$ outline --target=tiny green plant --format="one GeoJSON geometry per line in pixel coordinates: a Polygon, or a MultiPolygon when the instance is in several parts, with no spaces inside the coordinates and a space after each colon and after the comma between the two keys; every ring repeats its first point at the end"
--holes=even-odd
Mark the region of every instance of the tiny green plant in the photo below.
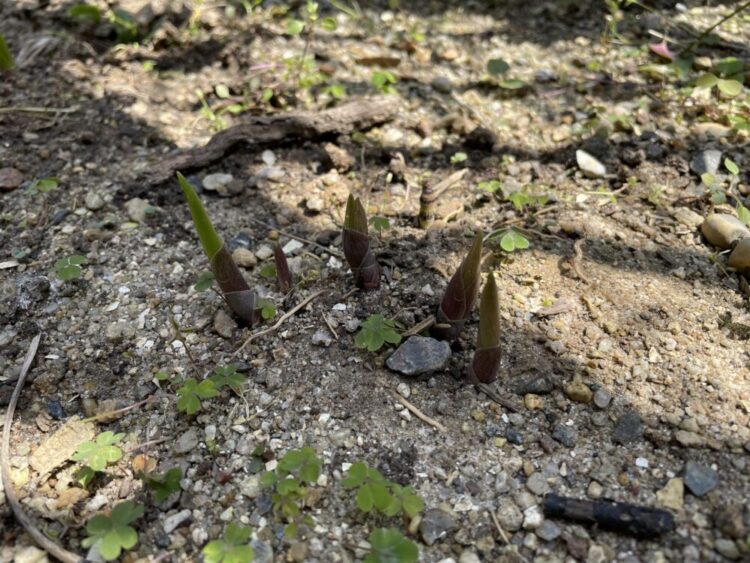
{"type": "Polygon", "coordinates": [[[80,3],[72,6],[68,9],[67,14],[70,18],[93,25],[97,25],[101,22],[102,16],[101,10],[96,6],[84,3],[80,3]]]}
{"type": "Polygon", "coordinates": [[[390,222],[386,217],[378,216],[374,216],[369,219],[368,223],[376,230],[380,239],[382,239],[382,231],[392,228],[390,222]]]}
{"type": "Polygon", "coordinates": [[[371,547],[370,553],[365,558],[365,563],[413,563],[417,561],[419,556],[419,551],[417,545],[413,542],[405,538],[401,532],[395,528],[377,528],[367,537],[371,547]]]}
{"type": "Polygon", "coordinates": [[[196,292],[201,292],[205,291],[210,288],[213,284],[215,279],[213,272],[209,271],[205,271],[201,273],[193,286],[196,292]]]}
{"type": "Polygon", "coordinates": [[[274,303],[269,299],[261,298],[258,302],[259,309],[263,320],[269,320],[275,317],[277,313],[277,309],[274,303]]]}
{"type": "Polygon", "coordinates": [[[254,557],[254,551],[248,543],[251,532],[251,528],[233,523],[229,523],[225,531],[222,539],[212,540],[201,550],[206,563],[249,563],[253,561],[254,557]]]}
{"type": "Polygon", "coordinates": [[[298,450],[292,450],[286,453],[279,461],[275,471],[266,472],[261,478],[262,486],[273,489],[272,500],[274,512],[284,517],[288,523],[285,529],[285,537],[290,538],[296,537],[299,524],[312,525],[312,519],[308,516],[302,516],[301,508],[309,486],[316,483],[320,474],[322,466],[321,460],[317,457],[314,449],[310,447],[304,447],[298,450]]]}
{"type": "Polygon", "coordinates": [[[502,250],[509,253],[519,250],[523,250],[529,248],[530,244],[528,239],[518,231],[514,229],[509,229],[500,235],[499,240],[499,245],[502,250]]]}
{"type": "Polygon", "coordinates": [[[466,153],[462,152],[456,152],[451,156],[450,161],[452,164],[456,164],[461,163],[466,161],[468,157],[466,153]]]}
{"type": "Polygon", "coordinates": [[[275,278],[277,274],[276,267],[275,263],[271,262],[267,262],[261,267],[259,272],[262,277],[269,279],[275,278]]]}
{"type": "Polygon", "coordinates": [[[364,512],[368,513],[375,509],[387,516],[394,516],[402,513],[409,518],[413,518],[424,510],[424,501],[420,496],[415,494],[411,486],[402,486],[388,480],[376,469],[368,466],[365,462],[356,462],[350,467],[345,478],[342,483],[346,489],[357,489],[356,500],[358,508],[364,512]]]}
{"type": "Polygon", "coordinates": [[[177,409],[189,415],[193,415],[198,412],[201,408],[203,400],[216,397],[219,393],[213,381],[209,379],[199,382],[194,378],[189,378],[183,382],[181,386],[175,391],[179,397],[177,404],[177,409]]]}
{"type": "Polygon", "coordinates": [[[209,379],[214,385],[217,390],[224,387],[228,387],[237,394],[241,394],[242,388],[246,380],[245,376],[237,371],[238,366],[235,364],[230,364],[226,366],[217,366],[213,371],[213,375],[211,375],[209,379]]]}
{"type": "Polygon", "coordinates": [[[725,158],[724,165],[727,170],[731,175],[735,176],[739,175],[740,170],[738,166],[734,161],[729,158],[725,158]]]}
{"type": "Polygon", "coordinates": [[[743,78],[742,74],[744,66],[742,61],[734,57],[727,57],[718,62],[714,67],[717,74],[711,73],[705,73],[698,77],[695,84],[697,88],[701,89],[710,90],[716,87],[720,93],[727,97],[737,97],[742,91],[743,87],[742,82],[743,78]]]}
{"type": "Polygon", "coordinates": [[[397,91],[393,85],[397,83],[397,78],[392,72],[385,70],[372,72],[371,81],[372,86],[381,94],[397,94],[397,91]]]}
{"type": "Polygon", "coordinates": [[[92,441],[82,443],[71,459],[75,461],[82,461],[95,471],[103,471],[108,464],[118,461],[122,456],[122,450],[117,444],[121,442],[125,435],[124,433],[115,433],[107,431],[100,434],[92,441]]]}
{"type": "Polygon", "coordinates": [[[58,277],[63,281],[70,281],[80,278],[82,272],[81,265],[85,264],[87,260],[84,256],[74,255],[73,256],[62,258],[56,261],[54,265],[55,271],[58,277]]]}
{"type": "Polygon", "coordinates": [[[159,503],[165,500],[172,494],[180,491],[180,481],[183,475],[181,468],[175,467],[162,474],[152,473],[142,475],[142,479],[153,492],[154,500],[159,503]]]}
{"type": "Polygon", "coordinates": [[[15,66],[15,62],[10,50],[2,33],[0,33],[0,71],[8,71],[12,70],[15,66]]]}
{"type": "Polygon", "coordinates": [[[382,314],[375,314],[367,318],[362,324],[362,328],[355,338],[355,345],[359,348],[365,348],[371,352],[378,351],[385,343],[398,344],[401,338],[396,329],[394,320],[384,318],[382,314]]]}
{"type": "Polygon", "coordinates": [[[708,172],[701,174],[701,182],[708,188],[711,202],[717,205],[723,204],[727,202],[726,193],[722,185],[718,180],[715,175],[708,172]]]}
{"type": "Polygon", "coordinates": [[[36,180],[30,185],[28,189],[28,193],[35,194],[45,194],[49,193],[58,187],[59,183],[58,178],[50,177],[36,180]]]}
{"type": "Polygon", "coordinates": [[[491,180],[479,182],[477,186],[480,190],[493,194],[499,191],[502,187],[502,183],[498,180],[491,180]]]}
{"type": "Polygon", "coordinates": [[[503,59],[498,58],[488,60],[486,67],[486,70],[488,74],[497,80],[497,85],[501,88],[509,90],[515,90],[524,87],[525,85],[521,80],[504,78],[511,66],[503,59]]]}
{"type": "Polygon", "coordinates": [[[136,531],[130,524],[142,516],[144,512],[144,507],[131,501],[123,501],[115,506],[108,517],[100,514],[92,517],[86,524],[87,537],[82,542],[83,547],[88,548],[96,545],[98,552],[105,560],[110,561],[117,559],[123,550],[127,551],[135,546],[138,541],[138,535],[136,531]]]}

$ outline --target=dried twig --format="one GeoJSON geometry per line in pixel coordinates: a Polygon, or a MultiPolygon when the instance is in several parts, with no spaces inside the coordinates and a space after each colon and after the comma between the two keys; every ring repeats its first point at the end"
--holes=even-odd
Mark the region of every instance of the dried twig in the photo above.
{"type": "Polygon", "coordinates": [[[31,106],[11,106],[9,107],[0,107],[0,114],[9,113],[38,113],[43,114],[48,113],[59,114],[72,113],[78,110],[80,106],[73,106],[65,108],[50,108],[31,106]]]}
{"type": "Polygon", "coordinates": [[[402,396],[396,393],[392,393],[393,397],[398,401],[418,418],[428,424],[443,432],[447,432],[447,428],[439,422],[428,416],[402,396]]]}
{"type": "Polygon", "coordinates": [[[3,438],[0,459],[0,472],[6,497],[17,520],[32,537],[36,543],[52,556],[66,563],[76,563],[84,561],[82,557],[59,546],[45,536],[24,511],[15,493],[14,486],[10,476],[9,462],[11,426],[15,409],[24,383],[39,346],[41,334],[37,334],[32,341],[23,364],[17,383],[8,406],[3,432],[3,438]]]}
{"type": "Polygon", "coordinates": [[[508,410],[512,412],[520,412],[520,407],[512,402],[499,396],[488,384],[479,383],[474,386],[486,395],[495,402],[508,410]]]}
{"type": "Polygon", "coordinates": [[[589,282],[588,278],[582,273],[581,268],[581,264],[583,257],[583,249],[584,239],[578,239],[574,244],[574,249],[575,255],[570,261],[571,267],[575,273],[578,277],[580,279],[586,283],[590,283],[589,282]]]}
{"type": "Polygon", "coordinates": [[[340,339],[339,338],[337,332],[336,332],[327,316],[324,314],[322,317],[325,323],[330,331],[333,335],[336,340],[340,339]]]}
{"type": "Polygon", "coordinates": [[[151,395],[138,402],[122,408],[97,414],[91,417],[82,420],[82,422],[91,422],[96,421],[114,416],[120,414],[124,413],[148,403],[153,401],[157,398],[153,395],[151,395]]]}
{"type": "Polygon", "coordinates": [[[402,337],[407,338],[411,336],[416,335],[429,328],[435,323],[435,319],[434,315],[430,315],[430,316],[415,325],[403,333],[402,332],[402,337]]]}
{"type": "Polygon", "coordinates": [[[287,319],[291,317],[313,300],[322,294],[327,290],[321,290],[308,297],[292,309],[283,315],[275,324],[268,328],[251,334],[237,350],[232,354],[232,358],[236,357],[241,351],[253,341],[261,336],[271,333],[280,327],[287,319]]]}
{"type": "Polygon", "coordinates": [[[499,522],[498,518],[495,514],[494,510],[489,510],[492,519],[503,541],[506,545],[510,545],[510,540],[506,533],[499,522]]]}

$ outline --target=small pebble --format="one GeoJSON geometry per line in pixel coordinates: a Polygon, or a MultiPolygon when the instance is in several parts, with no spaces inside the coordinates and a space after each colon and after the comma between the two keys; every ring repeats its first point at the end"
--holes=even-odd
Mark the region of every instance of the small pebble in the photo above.
{"type": "Polygon", "coordinates": [[[333,336],[331,334],[327,329],[318,329],[312,336],[311,340],[313,345],[324,347],[330,347],[334,340],[333,336]]]}
{"type": "Polygon", "coordinates": [[[445,367],[451,354],[449,343],[428,337],[416,336],[410,336],[386,361],[387,368],[407,376],[414,376],[441,370],[445,367]]]}
{"type": "Polygon", "coordinates": [[[603,387],[599,387],[593,396],[593,401],[595,406],[600,409],[605,409],[609,406],[611,399],[611,395],[607,389],[603,387]]]}
{"type": "Polygon", "coordinates": [[[257,263],[257,258],[251,251],[246,248],[242,247],[237,247],[232,253],[232,257],[238,266],[247,269],[251,269],[255,267],[257,263]]]}
{"type": "Polygon", "coordinates": [[[84,199],[84,204],[89,210],[94,211],[101,209],[105,205],[105,201],[99,192],[95,191],[88,191],[84,199]]]}
{"type": "Polygon", "coordinates": [[[556,424],[553,430],[552,437],[557,441],[570,449],[575,446],[577,441],[577,433],[575,429],[564,424],[556,424]]]}
{"type": "Polygon", "coordinates": [[[688,461],[685,467],[684,477],[684,482],[687,489],[694,495],[698,497],[702,497],[717,487],[719,479],[717,472],[712,468],[706,465],[692,461],[688,461]]]}
{"type": "Polygon", "coordinates": [[[612,438],[615,443],[622,444],[627,444],[641,439],[643,431],[640,417],[636,411],[630,410],[623,414],[618,420],[613,431],[612,438]]]}
{"type": "Polygon", "coordinates": [[[590,154],[582,150],[576,150],[576,158],[578,166],[585,175],[592,178],[601,178],[607,175],[606,168],[600,161],[590,154]]]}
{"type": "Polygon", "coordinates": [[[550,520],[545,520],[539,528],[534,533],[541,539],[545,541],[552,541],[559,537],[562,533],[560,527],[556,524],[550,520]]]}

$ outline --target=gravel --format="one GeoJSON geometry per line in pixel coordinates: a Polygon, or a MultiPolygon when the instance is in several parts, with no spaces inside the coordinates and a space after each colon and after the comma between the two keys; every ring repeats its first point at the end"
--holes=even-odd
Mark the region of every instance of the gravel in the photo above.
{"type": "Polygon", "coordinates": [[[387,359],[386,364],[389,369],[407,376],[415,376],[435,372],[444,369],[450,357],[450,348],[447,342],[437,340],[429,337],[411,336],[387,359]]]}

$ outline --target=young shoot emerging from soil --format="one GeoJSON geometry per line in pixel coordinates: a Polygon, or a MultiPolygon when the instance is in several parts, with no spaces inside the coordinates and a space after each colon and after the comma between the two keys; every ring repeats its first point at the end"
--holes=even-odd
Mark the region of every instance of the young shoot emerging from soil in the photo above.
{"type": "Polygon", "coordinates": [[[368,235],[368,225],[366,213],[359,199],[350,194],[347,202],[343,232],[343,247],[345,256],[355,278],[356,285],[362,289],[369,290],[378,289],[380,285],[380,268],[373,253],[370,249],[370,243],[368,235]]]}

